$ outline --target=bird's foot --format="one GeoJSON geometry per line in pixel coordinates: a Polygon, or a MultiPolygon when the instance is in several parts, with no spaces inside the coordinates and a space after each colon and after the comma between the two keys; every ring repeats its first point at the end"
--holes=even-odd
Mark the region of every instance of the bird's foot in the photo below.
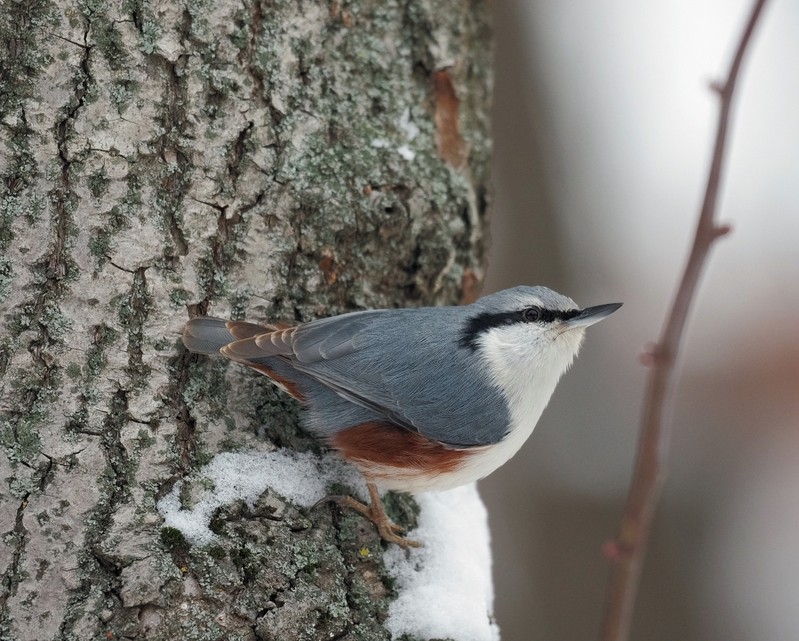
{"type": "Polygon", "coordinates": [[[373,483],[368,483],[367,486],[369,490],[371,501],[369,505],[363,503],[348,495],[336,495],[328,496],[320,500],[315,506],[328,501],[335,502],[339,507],[355,510],[374,523],[382,539],[390,543],[394,543],[406,550],[412,547],[422,547],[421,542],[403,537],[404,529],[391,521],[386,513],[376,487],[373,483]]]}

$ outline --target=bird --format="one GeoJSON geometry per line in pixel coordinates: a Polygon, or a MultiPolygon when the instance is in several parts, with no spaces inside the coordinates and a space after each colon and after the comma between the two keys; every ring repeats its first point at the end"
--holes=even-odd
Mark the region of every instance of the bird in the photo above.
{"type": "Polygon", "coordinates": [[[243,322],[206,316],[190,318],[183,332],[183,343],[190,352],[222,356],[262,373],[302,405],[304,429],[330,446],[364,475],[371,502],[367,505],[349,496],[328,497],[343,507],[352,508],[371,520],[384,540],[407,549],[422,544],[402,536],[403,530],[388,519],[380,498],[380,489],[414,493],[446,490],[481,479],[508,461],[530,436],[561,378],[578,354],[587,327],[602,320],[622,306],[619,302],[580,309],[573,300],[544,286],[518,286],[481,297],[470,305],[363,310],[297,324],[243,322]]]}

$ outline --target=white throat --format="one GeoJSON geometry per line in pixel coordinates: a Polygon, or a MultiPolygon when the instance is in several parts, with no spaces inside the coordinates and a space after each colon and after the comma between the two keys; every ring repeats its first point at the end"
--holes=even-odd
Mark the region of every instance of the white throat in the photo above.
{"type": "Polygon", "coordinates": [[[561,376],[567,371],[576,356],[583,338],[583,331],[575,331],[557,335],[542,335],[540,341],[518,340],[507,332],[491,330],[482,338],[479,351],[488,367],[493,381],[502,392],[507,402],[510,414],[509,431],[500,443],[490,446],[485,454],[474,458],[486,459],[480,466],[488,469],[479,478],[485,476],[509,460],[521,447],[531,434],[549,401],[561,376]]]}

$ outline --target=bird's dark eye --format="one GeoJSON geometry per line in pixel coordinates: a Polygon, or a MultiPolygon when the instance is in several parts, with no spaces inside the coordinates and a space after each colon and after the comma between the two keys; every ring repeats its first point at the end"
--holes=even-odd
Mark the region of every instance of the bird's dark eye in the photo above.
{"type": "Polygon", "coordinates": [[[522,317],[525,322],[537,322],[541,320],[542,316],[542,310],[536,306],[525,308],[522,312],[522,317]]]}

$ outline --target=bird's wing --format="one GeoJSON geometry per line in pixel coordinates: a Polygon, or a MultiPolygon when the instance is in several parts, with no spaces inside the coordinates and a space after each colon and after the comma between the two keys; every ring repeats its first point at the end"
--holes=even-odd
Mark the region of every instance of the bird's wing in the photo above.
{"type": "Polygon", "coordinates": [[[505,434],[508,424],[508,412],[504,400],[478,363],[469,362],[470,352],[457,346],[457,326],[444,310],[367,310],[315,321],[293,328],[268,332],[231,343],[222,349],[222,353],[236,360],[277,358],[322,384],[349,401],[376,412],[396,424],[443,443],[465,447],[499,442],[505,434]]]}
{"type": "Polygon", "coordinates": [[[278,358],[332,390],[349,401],[375,411],[401,426],[418,432],[417,427],[405,417],[398,403],[378,385],[353,385],[346,368],[323,366],[327,362],[353,354],[358,350],[357,336],[369,327],[369,317],[385,310],[364,311],[328,318],[274,331],[262,332],[228,344],[221,349],[222,353],[232,359],[244,362],[272,358],[278,358]]]}

